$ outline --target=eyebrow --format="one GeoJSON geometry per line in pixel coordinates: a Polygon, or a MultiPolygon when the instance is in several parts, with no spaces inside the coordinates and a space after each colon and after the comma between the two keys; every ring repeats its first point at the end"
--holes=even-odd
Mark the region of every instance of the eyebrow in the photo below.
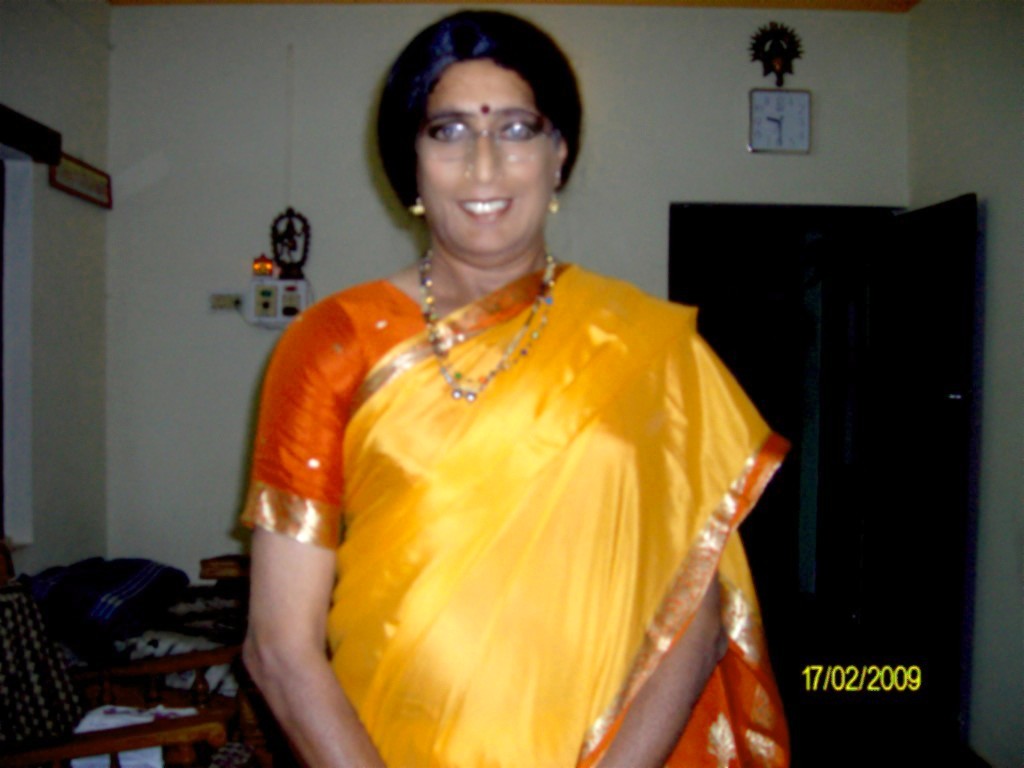
{"type": "MultiPolygon", "coordinates": [[[[483,117],[477,112],[464,110],[452,109],[426,115],[425,122],[431,122],[442,119],[464,119],[478,117],[483,117]]],[[[525,107],[506,107],[508,108],[494,109],[493,107],[488,116],[500,117],[521,114],[543,119],[543,115],[532,109],[525,107]]]]}

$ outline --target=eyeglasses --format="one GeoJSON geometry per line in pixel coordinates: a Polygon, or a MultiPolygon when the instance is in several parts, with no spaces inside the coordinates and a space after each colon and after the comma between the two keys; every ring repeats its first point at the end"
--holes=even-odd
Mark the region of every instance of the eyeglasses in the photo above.
{"type": "Polygon", "coordinates": [[[481,137],[487,137],[503,161],[511,163],[532,161],[541,149],[543,140],[554,136],[557,132],[547,118],[527,110],[498,110],[490,119],[480,119],[473,115],[462,113],[441,114],[427,120],[420,132],[420,151],[432,158],[450,162],[465,162],[477,148],[481,137]]]}

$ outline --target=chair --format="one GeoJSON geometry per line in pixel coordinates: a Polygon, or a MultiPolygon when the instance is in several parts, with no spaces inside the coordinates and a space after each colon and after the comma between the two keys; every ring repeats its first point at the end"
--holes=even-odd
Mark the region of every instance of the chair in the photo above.
{"type": "Polygon", "coordinates": [[[40,611],[26,590],[15,581],[0,587],[0,764],[6,766],[63,765],[75,757],[110,754],[112,766],[118,766],[117,752],[155,746],[164,748],[165,765],[187,766],[208,765],[215,750],[227,743],[237,716],[238,703],[210,695],[204,671],[212,665],[234,661],[240,653],[237,646],[142,661],[103,670],[87,672],[74,683],[58,649],[48,638],[40,611]],[[104,703],[146,706],[158,701],[168,706],[196,706],[199,714],[78,735],[71,733],[84,712],[83,701],[98,698],[104,703]],[[160,685],[167,672],[196,670],[192,690],[184,693],[164,691],[160,685]],[[127,681],[141,679],[145,684],[132,686],[127,681]]]}

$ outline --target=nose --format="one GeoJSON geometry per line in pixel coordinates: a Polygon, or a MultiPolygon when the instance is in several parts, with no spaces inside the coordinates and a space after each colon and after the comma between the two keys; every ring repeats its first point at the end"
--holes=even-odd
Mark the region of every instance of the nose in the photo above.
{"type": "Polygon", "coordinates": [[[472,177],[479,181],[488,182],[498,177],[502,169],[502,160],[501,149],[490,131],[485,130],[477,133],[469,149],[466,168],[467,177],[472,177]]]}

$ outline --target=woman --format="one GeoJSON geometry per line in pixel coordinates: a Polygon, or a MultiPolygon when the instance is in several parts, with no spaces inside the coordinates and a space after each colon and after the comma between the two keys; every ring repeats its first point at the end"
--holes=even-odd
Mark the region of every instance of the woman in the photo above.
{"type": "Polygon", "coordinates": [[[578,154],[581,108],[574,75],[563,54],[545,34],[518,18],[493,12],[463,12],[445,19],[419,34],[395,62],[382,97],[377,128],[385,169],[399,197],[427,222],[431,247],[420,263],[386,279],[343,291],[307,311],[281,340],[266,379],[246,521],[254,526],[251,624],[244,659],[304,761],[313,766],[506,766],[785,765],[788,759],[785,724],[762,644],[753,589],[735,529],[786,450],[696,334],[694,311],[652,299],[629,286],[554,261],[545,248],[544,226],[578,154]]]}

